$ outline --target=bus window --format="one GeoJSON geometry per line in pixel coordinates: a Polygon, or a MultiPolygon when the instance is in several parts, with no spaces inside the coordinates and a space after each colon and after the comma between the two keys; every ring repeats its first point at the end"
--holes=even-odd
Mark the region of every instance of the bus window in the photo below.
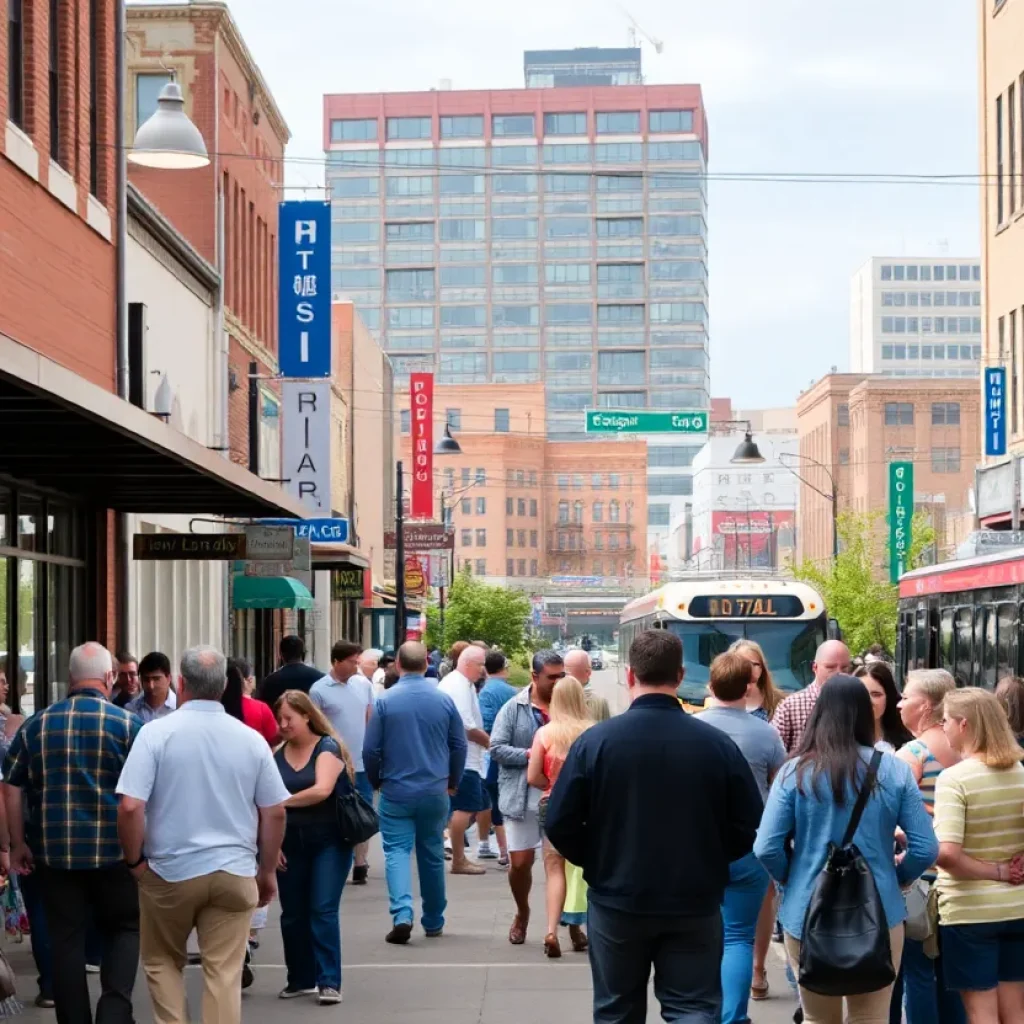
{"type": "Polygon", "coordinates": [[[997,642],[997,630],[998,618],[994,607],[988,606],[980,609],[976,619],[976,635],[983,634],[983,640],[980,677],[977,683],[993,691],[996,683],[998,649],[997,642]]]}
{"type": "Polygon", "coordinates": [[[974,635],[973,626],[973,609],[968,607],[962,607],[956,610],[955,621],[955,655],[953,673],[956,678],[958,685],[970,686],[972,682],[972,652],[974,635]]]}
{"type": "Polygon", "coordinates": [[[929,660],[930,634],[929,621],[929,616],[927,608],[919,608],[916,614],[914,662],[914,668],[928,668],[929,660]]]}
{"type": "Polygon", "coordinates": [[[1016,606],[1008,603],[999,604],[997,609],[998,619],[998,638],[997,681],[1007,675],[1017,675],[1017,665],[1018,625],[1016,606]]]}
{"type": "Polygon", "coordinates": [[[951,673],[955,673],[954,652],[954,610],[950,608],[942,609],[939,626],[939,648],[938,667],[944,668],[951,673]]]}

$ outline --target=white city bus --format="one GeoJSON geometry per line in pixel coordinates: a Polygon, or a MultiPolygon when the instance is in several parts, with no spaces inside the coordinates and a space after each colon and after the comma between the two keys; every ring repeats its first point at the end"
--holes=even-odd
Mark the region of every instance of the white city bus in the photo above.
{"type": "Polygon", "coordinates": [[[813,679],[812,664],[816,649],[828,636],[839,635],[836,625],[827,618],[823,599],[811,586],[792,580],[754,577],[723,579],[720,574],[712,578],[696,578],[670,583],[626,605],[621,614],[619,633],[619,682],[624,685],[630,642],[641,631],[654,628],[668,629],[680,636],[684,651],[685,678],[677,694],[687,705],[702,706],[706,695],[711,661],[741,637],[755,641],[764,649],[765,659],[777,686],[788,693],[803,688],[813,679]]]}

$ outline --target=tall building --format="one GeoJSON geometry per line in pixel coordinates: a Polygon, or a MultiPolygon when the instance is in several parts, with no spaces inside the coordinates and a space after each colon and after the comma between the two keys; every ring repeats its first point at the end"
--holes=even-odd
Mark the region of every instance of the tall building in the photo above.
{"type": "Polygon", "coordinates": [[[888,500],[888,464],[894,460],[914,463],[914,505],[930,513],[937,532],[937,555],[948,557],[962,538],[956,531],[963,526],[979,452],[980,396],[977,381],[916,379],[896,382],[879,375],[829,374],[798,396],[797,411],[801,478],[798,521],[798,558],[822,563],[830,559],[833,541],[831,490],[834,479],[840,512],[848,508],[859,513],[885,512],[888,500]]]}
{"type": "Polygon", "coordinates": [[[524,58],[525,85],[529,88],[576,87],[642,85],[641,50],[637,48],[592,48],[586,47],[569,50],[552,50],[526,51],[524,58]]]}
{"type": "Polygon", "coordinates": [[[955,377],[976,378],[980,372],[982,315],[981,308],[981,263],[975,258],[925,257],[877,257],[869,259],[853,276],[851,284],[850,333],[850,367],[852,373],[881,374],[892,377],[955,377]]]}
{"type": "MultiPolygon", "coordinates": [[[[399,387],[413,370],[435,370],[438,385],[544,382],[547,437],[584,440],[586,408],[675,410],[708,408],[708,340],[705,164],[707,125],[699,86],[613,86],[486,91],[327,95],[324,99],[324,137],[333,210],[334,292],[351,298],[392,357],[399,387]]],[[[690,494],[692,458],[700,444],[668,436],[649,443],[649,525],[668,527],[671,496],[690,494]]]]}

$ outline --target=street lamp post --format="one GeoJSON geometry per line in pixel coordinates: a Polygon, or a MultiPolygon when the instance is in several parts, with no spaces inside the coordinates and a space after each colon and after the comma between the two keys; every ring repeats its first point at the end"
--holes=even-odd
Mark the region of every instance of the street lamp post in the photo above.
{"type": "Polygon", "coordinates": [[[838,514],[838,489],[835,477],[826,465],[806,455],[798,453],[783,453],[779,459],[780,463],[792,473],[802,483],[816,493],[823,497],[831,503],[832,537],[832,554],[833,560],[837,558],[839,553],[838,514]],[[822,470],[829,479],[830,491],[825,491],[813,485],[786,463],[787,458],[799,459],[822,470]]]}
{"type": "Polygon", "coordinates": [[[395,650],[405,641],[406,631],[405,586],[404,529],[404,498],[403,491],[404,481],[403,462],[399,459],[396,464],[395,559],[395,650]]]}

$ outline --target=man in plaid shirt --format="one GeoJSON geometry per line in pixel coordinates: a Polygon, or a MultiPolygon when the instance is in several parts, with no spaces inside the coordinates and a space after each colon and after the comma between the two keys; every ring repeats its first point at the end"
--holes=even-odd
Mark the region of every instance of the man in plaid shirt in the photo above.
{"type": "Polygon", "coordinates": [[[129,1024],[133,1020],[131,996],[139,959],[139,913],[137,885],[124,859],[117,831],[117,783],[132,744],[143,724],[137,716],[109,702],[113,677],[111,654],[98,643],[87,643],[73,650],[69,659],[69,696],[32,716],[15,736],[3,766],[3,779],[10,788],[5,801],[10,821],[13,870],[20,874],[39,873],[54,962],[53,995],[58,1020],[70,1024],[90,1024],[92,1017],[86,977],[85,938],[90,918],[95,920],[105,947],[100,976],[102,992],[96,1012],[97,1024],[129,1024]],[[22,808],[23,789],[31,811],[27,833],[22,808]]]}
{"type": "Polygon", "coordinates": [[[781,737],[787,753],[792,755],[798,746],[823,684],[832,676],[850,671],[851,661],[849,649],[842,641],[829,640],[819,646],[812,664],[814,679],[811,684],[787,697],[778,707],[772,720],[781,737]]]}

